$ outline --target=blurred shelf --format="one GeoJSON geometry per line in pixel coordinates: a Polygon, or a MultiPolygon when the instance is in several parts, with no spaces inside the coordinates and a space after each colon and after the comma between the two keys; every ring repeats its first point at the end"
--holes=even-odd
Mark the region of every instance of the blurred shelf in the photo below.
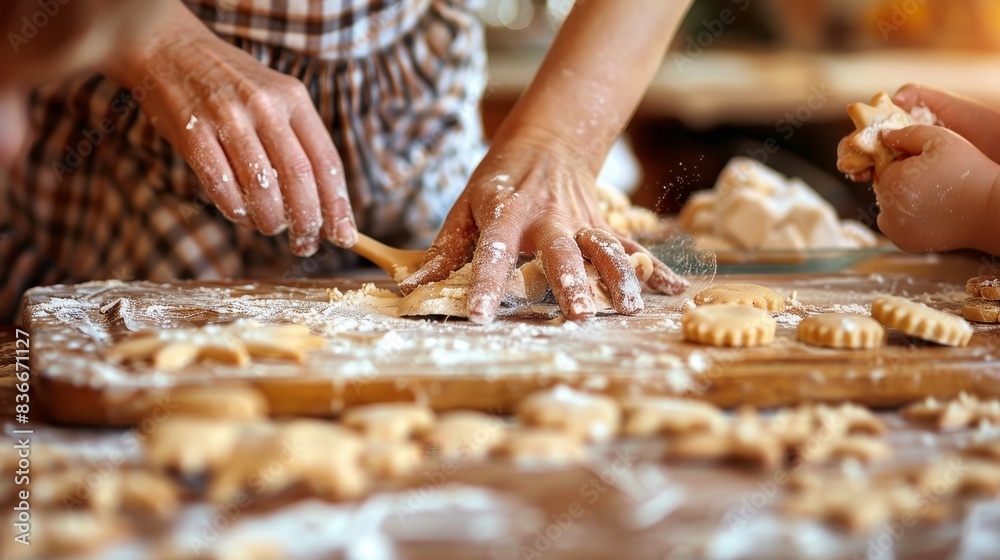
{"type": "MultiPolygon", "coordinates": [[[[648,116],[676,117],[694,128],[706,128],[722,124],[763,125],[774,124],[799,109],[797,120],[829,120],[845,118],[845,106],[851,102],[868,99],[880,90],[892,92],[908,82],[926,83],[967,95],[1000,109],[1000,53],[946,52],[927,50],[879,50],[860,53],[812,53],[797,51],[756,52],[752,51],[729,51],[705,52],[696,57],[687,57],[680,52],[668,54],[640,108],[641,113],[648,116]]],[[[490,65],[491,95],[516,96],[526,87],[545,53],[516,54],[500,52],[491,55],[490,65]]]]}

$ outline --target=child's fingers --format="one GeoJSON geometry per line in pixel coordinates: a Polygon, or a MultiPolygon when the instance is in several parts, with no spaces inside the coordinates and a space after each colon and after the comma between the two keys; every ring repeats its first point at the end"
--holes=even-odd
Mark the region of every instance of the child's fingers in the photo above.
{"type": "Polygon", "coordinates": [[[928,125],[917,125],[897,130],[885,130],[882,134],[883,141],[886,146],[905,155],[918,155],[927,150],[932,142],[941,140],[950,133],[947,129],[928,125]]]}
{"type": "Polygon", "coordinates": [[[916,106],[918,105],[921,99],[921,86],[911,83],[903,86],[896,92],[892,98],[893,103],[908,111],[912,110],[916,106]]]}

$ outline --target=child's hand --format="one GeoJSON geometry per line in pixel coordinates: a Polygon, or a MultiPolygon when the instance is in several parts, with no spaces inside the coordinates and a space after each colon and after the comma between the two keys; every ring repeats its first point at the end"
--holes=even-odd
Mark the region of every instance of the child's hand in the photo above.
{"type": "Polygon", "coordinates": [[[909,84],[902,87],[893,98],[893,102],[909,111],[915,107],[923,105],[935,113],[941,125],[953,130],[966,139],[995,162],[1000,162],[1000,137],[996,132],[1000,127],[1000,114],[980,103],[946,91],[918,85],[909,84]]]}
{"type": "MultiPolygon", "coordinates": [[[[575,154],[550,134],[535,130],[523,130],[509,140],[497,141],[473,175],[468,186],[451,211],[419,270],[399,286],[407,293],[420,285],[443,279],[472,259],[473,276],[468,299],[470,319],[478,323],[488,323],[494,318],[520,254],[534,254],[539,258],[563,314],[572,321],[594,316],[597,310],[584,269],[584,257],[592,263],[609,289],[616,311],[625,314],[634,314],[642,310],[641,286],[627,256],[644,249],[626,236],[612,231],[598,210],[594,192],[595,177],[575,154]]],[[[679,293],[688,283],[654,258],[655,271],[648,281],[649,287],[668,293],[679,293]]]]}
{"type": "Polygon", "coordinates": [[[1000,172],[1000,167],[955,132],[939,126],[913,126],[899,130],[883,132],[883,139],[887,146],[909,156],[888,165],[874,186],[881,213],[878,218],[878,227],[903,250],[917,252],[983,247],[988,223],[988,206],[993,186],[1000,172]]]}
{"type": "Polygon", "coordinates": [[[291,248],[296,255],[307,256],[317,251],[320,235],[345,248],[357,242],[357,231],[345,183],[343,167],[339,155],[302,82],[268,68],[243,51],[216,37],[177,0],[172,11],[144,46],[112,63],[105,69],[115,80],[144,95],[138,101],[158,132],[175,148],[197,175],[204,190],[226,218],[253,226],[264,234],[274,235],[288,228],[291,248]]]}

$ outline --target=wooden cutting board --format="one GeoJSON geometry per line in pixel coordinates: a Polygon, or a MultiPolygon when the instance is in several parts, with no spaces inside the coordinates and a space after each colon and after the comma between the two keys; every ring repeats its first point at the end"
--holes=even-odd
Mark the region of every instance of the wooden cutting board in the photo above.
{"type": "Polygon", "coordinates": [[[892,407],[928,396],[950,397],[964,391],[982,396],[1000,397],[1000,337],[995,326],[977,326],[972,342],[967,348],[949,348],[910,340],[892,332],[889,346],[879,350],[846,351],[812,348],[795,341],[795,327],[803,316],[828,311],[867,312],[871,299],[882,294],[901,295],[955,313],[965,297],[963,286],[889,275],[836,274],[832,275],[717,278],[716,283],[737,281],[768,285],[784,296],[795,292],[795,303],[778,318],[778,338],[770,347],[740,350],[711,348],[682,342],[679,324],[680,311],[692,294],[673,298],[647,294],[645,313],[635,317],[603,316],[581,325],[555,320],[552,306],[525,307],[485,328],[457,320],[396,319],[369,308],[330,302],[328,288],[356,289],[361,282],[347,279],[279,284],[260,282],[196,282],[163,284],[111,281],[31,289],[23,301],[23,320],[31,335],[34,390],[51,422],[114,425],[137,424],[168,404],[170,391],[184,385],[250,384],[264,391],[274,414],[335,415],[346,406],[392,400],[424,400],[437,409],[470,408],[500,412],[510,411],[522,397],[539,388],[563,383],[618,395],[642,393],[688,395],[731,408],[745,404],[766,407],[813,401],[853,401],[877,407],[892,407]],[[264,324],[302,323],[329,340],[328,348],[312,354],[305,365],[261,361],[244,368],[201,364],[172,374],[146,367],[111,364],[102,354],[109,345],[145,328],[187,327],[243,319],[253,318],[264,324]]]}

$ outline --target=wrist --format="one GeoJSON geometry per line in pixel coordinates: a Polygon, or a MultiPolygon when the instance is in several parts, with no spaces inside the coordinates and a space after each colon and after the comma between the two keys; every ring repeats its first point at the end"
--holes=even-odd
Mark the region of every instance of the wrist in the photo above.
{"type": "Polygon", "coordinates": [[[147,30],[148,34],[144,39],[133,41],[128,49],[113,53],[96,66],[98,71],[127,88],[138,86],[151,75],[155,77],[158,74],[155,67],[158,60],[162,60],[165,51],[180,42],[188,42],[194,35],[207,31],[180,0],[168,0],[159,21],[147,30]]]}
{"type": "Polygon", "coordinates": [[[596,134],[591,136],[573,133],[556,126],[541,122],[526,122],[519,119],[508,118],[497,132],[493,144],[511,141],[531,146],[541,150],[558,153],[575,165],[587,169],[596,177],[618,135],[609,133],[604,135],[596,134]]]}

